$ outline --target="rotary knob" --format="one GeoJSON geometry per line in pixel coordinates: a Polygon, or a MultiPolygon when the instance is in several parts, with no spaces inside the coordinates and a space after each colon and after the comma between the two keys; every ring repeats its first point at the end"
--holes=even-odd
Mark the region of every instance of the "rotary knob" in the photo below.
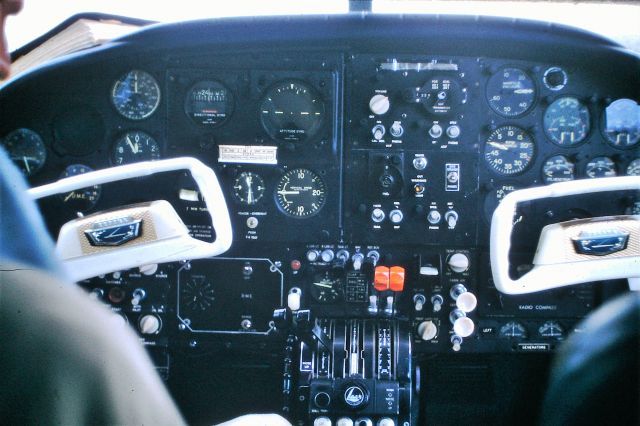
{"type": "Polygon", "coordinates": [[[373,114],[378,115],[382,115],[386,113],[390,108],[390,102],[388,96],[381,94],[376,94],[370,99],[369,104],[369,108],[373,114]]]}
{"type": "Polygon", "coordinates": [[[429,341],[435,338],[437,335],[438,330],[436,325],[433,321],[427,320],[429,321],[424,321],[419,324],[417,328],[417,333],[420,338],[425,341],[429,341]]]}
{"type": "Polygon", "coordinates": [[[160,331],[162,325],[160,319],[156,315],[148,314],[141,317],[138,323],[138,327],[141,333],[145,335],[149,335],[156,334],[160,331]]]}
{"type": "Polygon", "coordinates": [[[470,263],[469,258],[465,254],[457,252],[453,254],[448,260],[448,265],[452,271],[458,273],[462,273],[468,270],[470,263]]]}

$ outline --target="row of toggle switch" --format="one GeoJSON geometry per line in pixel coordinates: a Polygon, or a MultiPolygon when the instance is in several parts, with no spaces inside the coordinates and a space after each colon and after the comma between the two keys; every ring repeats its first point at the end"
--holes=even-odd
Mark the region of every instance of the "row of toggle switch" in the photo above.
{"type": "MultiPolygon", "coordinates": [[[[444,215],[444,219],[448,227],[451,229],[455,228],[459,219],[459,214],[454,210],[448,210],[444,215]]],[[[371,220],[375,223],[380,223],[384,221],[387,216],[384,210],[377,207],[372,210],[371,215],[371,220]]],[[[427,215],[427,221],[432,225],[438,225],[442,220],[442,216],[440,212],[432,208],[427,215]]],[[[402,211],[398,209],[393,209],[388,213],[389,220],[394,224],[398,224],[402,222],[404,218],[404,215],[402,211]]]]}

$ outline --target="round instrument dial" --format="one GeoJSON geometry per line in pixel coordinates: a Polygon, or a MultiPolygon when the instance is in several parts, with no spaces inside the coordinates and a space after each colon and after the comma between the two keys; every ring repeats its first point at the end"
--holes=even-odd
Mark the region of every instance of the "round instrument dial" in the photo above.
{"type": "Polygon", "coordinates": [[[215,301],[216,297],[214,286],[203,276],[194,276],[186,282],[184,286],[181,290],[181,300],[187,308],[193,312],[202,312],[206,311],[212,307],[215,301]]]}
{"type": "Polygon", "coordinates": [[[417,93],[416,101],[422,103],[428,112],[435,115],[447,115],[451,113],[453,108],[461,104],[466,102],[465,93],[456,81],[450,78],[444,77],[434,77],[423,86],[417,93]]]}
{"type": "Polygon", "coordinates": [[[510,321],[502,326],[499,332],[501,337],[510,338],[527,338],[527,333],[526,329],[521,323],[514,321],[510,321]]]}
{"type": "MultiPolygon", "coordinates": [[[[78,212],[84,212],[89,210],[95,206],[100,198],[102,187],[99,185],[94,185],[92,186],[76,190],[60,195],[60,198],[67,207],[73,211],[78,212]]],[[[80,164],[76,164],[66,167],[66,168],[60,177],[61,179],[86,173],[93,171],[90,167],[80,164]]]]}
{"type": "Polygon", "coordinates": [[[587,163],[585,172],[588,178],[594,178],[613,177],[617,175],[615,164],[611,158],[602,156],[594,158],[587,163]]]}
{"type": "Polygon", "coordinates": [[[503,126],[492,132],[485,144],[484,155],[485,161],[489,168],[500,175],[507,176],[517,175],[525,171],[533,159],[535,152],[535,146],[532,140],[524,130],[515,126],[503,126]]]}
{"type": "Polygon", "coordinates": [[[627,167],[626,171],[626,175],[633,176],[640,176],[640,158],[635,158],[637,159],[632,160],[628,166],[627,167]]]}
{"type": "Polygon", "coordinates": [[[542,178],[544,183],[548,184],[560,182],[570,181],[575,179],[575,165],[564,156],[562,155],[556,155],[546,160],[542,169],[542,178]]]}
{"type": "Polygon", "coordinates": [[[286,81],[277,84],[269,89],[260,104],[260,120],[264,129],[273,140],[299,142],[313,138],[321,128],[324,121],[325,111],[325,106],[317,92],[305,83],[294,81],[286,81]]]}
{"type": "Polygon", "coordinates": [[[145,71],[137,70],[132,70],[121,77],[115,82],[112,88],[111,99],[117,111],[123,116],[131,120],[142,120],[152,115],[156,110],[160,101],[160,88],[157,82],[153,76],[145,71]]]}
{"type": "Polygon", "coordinates": [[[234,99],[231,92],[221,83],[216,81],[200,81],[191,87],[187,95],[184,108],[187,115],[197,124],[205,126],[215,126],[223,124],[232,114],[234,107],[234,99]]]}
{"type": "Polygon", "coordinates": [[[37,133],[32,130],[25,128],[21,128],[13,131],[6,136],[2,142],[2,144],[7,151],[10,158],[16,165],[23,172],[25,176],[31,176],[40,170],[45,164],[47,153],[43,140],[37,133]]]}
{"type": "Polygon", "coordinates": [[[535,100],[536,94],[535,84],[525,71],[518,68],[507,67],[499,71],[490,77],[487,84],[486,93],[487,99],[490,106],[496,113],[506,117],[516,117],[524,114],[532,107],[535,100]]]}
{"type": "Polygon", "coordinates": [[[585,140],[588,134],[590,127],[590,116],[588,108],[584,104],[574,97],[563,97],[557,99],[549,105],[544,114],[543,123],[545,132],[548,138],[554,143],[560,146],[574,146],[579,144],[585,140]]]}
{"type": "Polygon", "coordinates": [[[313,298],[319,302],[324,303],[333,302],[342,297],[343,290],[342,289],[342,279],[335,277],[328,271],[327,272],[315,274],[311,286],[311,293],[313,298]]]}
{"type": "Polygon", "coordinates": [[[630,148],[636,146],[640,141],[640,105],[636,102],[630,99],[618,99],[610,104],[605,110],[603,122],[604,126],[603,132],[608,143],[617,148],[630,148]]]}
{"type": "Polygon", "coordinates": [[[117,140],[114,146],[113,154],[114,164],[120,165],[143,161],[156,160],[160,158],[160,147],[156,140],[146,133],[138,130],[134,130],[126,133],[117,140]]]}
{"type": "Polygon", "coordinates": [[[277,184],[275,196],[278,207],[287,215],[296,218],[304,218],[312,216],[318,213],[322,208],[326,201],[326,191],[325,184],[321,178],[313,172],[307,169],[298,168],[290,170],[282,176],[277,184]]]}
{"type": "Polygon", "coordinates": [[[257,174],[252,172],[242,172],[237,177],[233,185],[234,195],[240,203],[248,205],[254,205],[263,197],[265,190],[264,180],[257,174]]]}

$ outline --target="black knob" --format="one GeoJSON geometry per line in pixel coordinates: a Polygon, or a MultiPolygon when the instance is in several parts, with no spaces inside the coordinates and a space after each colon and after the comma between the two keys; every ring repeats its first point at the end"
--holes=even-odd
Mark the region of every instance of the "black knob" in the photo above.
{"type": "Polygon", "coordinates": [[[320,392],[315,395],[314,400],[315,405],[320,408],[328,408],[331,403],[331,399],[330,395],[326,392],[320,392]]]}

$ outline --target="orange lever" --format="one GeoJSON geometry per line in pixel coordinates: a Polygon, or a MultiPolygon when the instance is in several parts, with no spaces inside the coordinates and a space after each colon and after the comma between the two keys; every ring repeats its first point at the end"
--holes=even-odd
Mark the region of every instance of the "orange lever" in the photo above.
{"type": "Polygon", "coordinates": [[[404,287],[405,277],[405,268],[398,266],[394,266],[390,268],[390,274],[389,287],[392,291],[399,292],[403,291],[404,287]]]}
{"type": "Polygon", "coordinates": [[[385,291],[389,289],[390,283],[390,271],[389,267],[383,266],[376,266],[374,274],[374,288],[379,291],[385,291]]]}

